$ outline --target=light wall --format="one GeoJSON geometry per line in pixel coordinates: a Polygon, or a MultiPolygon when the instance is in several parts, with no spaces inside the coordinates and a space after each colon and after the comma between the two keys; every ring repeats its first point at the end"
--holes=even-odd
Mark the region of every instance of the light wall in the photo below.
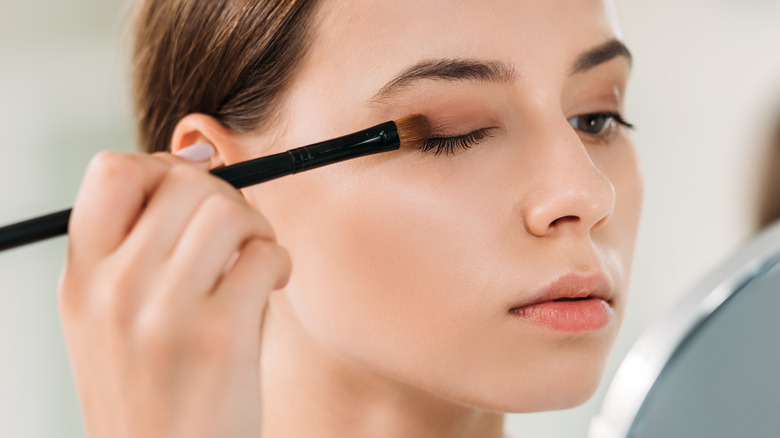
{"type": "MultiPolygon", "coordinates": [[[[3,159],[0,175],[0,224],[68,207],[72,204],[84,169],[93,153],[105,148],[129,150],[132,144],[129,106],[126,101],[125,69],[119,52],[122,24],[118,14],[123,2],[114,0],[34,1],[0,0],[0,155],[3,159]]],[[[0,419],[0,436],[25,438],[78,437],[83,435],[78,405],[59,323],[56,291],[59,273],[65,256],[65,239],[54,240],[0,254],[0,419]]]]}
{"type": "MultiPolygon", "coordinates": [[[[619,3],[626,41],[636,57],[626,115],[637,127],[635,137],[644,166],[646,197],[628,316],[607,371],[608,378],[639,333],[711,267],[737,246],[751,231],[754,173],[772,116],[780,118],[780,0],[627,0],[619,3]]],[[[70,205],[89,157],[101,149],[133,149],[130,111],[126,96],[126,68],[122,51],[122,0],[36,1],[0,0],[0,153],[4,160],[0,174],[0,225],[70,205]]],[[[63,238],[0,254],[0,413],[0,436],[36,438],[84,436],[57,313],[56,286],[66,247],[63,238]]],[[[584,436],[590,417],[596,413],[607,382],[596,397],[582,407],[567,411],[509,417],[510,431],[516,435],[546,438],[584,436]]]]}

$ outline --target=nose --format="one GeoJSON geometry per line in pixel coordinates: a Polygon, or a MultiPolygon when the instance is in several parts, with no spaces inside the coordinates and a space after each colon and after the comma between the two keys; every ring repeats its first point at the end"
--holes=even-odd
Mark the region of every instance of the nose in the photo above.
{"type": "MultiPolygon", "coordinates": [[[[545,237],[563,233],[587,234],[603,226],[609,219],[614,210],[615,202],[615,190],[609,179],[597,168],[578,135],[567,126],[558,129],[556,135],[548,135],[542,146],[544,152],[537,156],[533,187],[531,187],[522,212],[523,222],[528,232],[536,237],[545,237]]],[[[604,144],[593,147],[609,147],[604,144]]]]}

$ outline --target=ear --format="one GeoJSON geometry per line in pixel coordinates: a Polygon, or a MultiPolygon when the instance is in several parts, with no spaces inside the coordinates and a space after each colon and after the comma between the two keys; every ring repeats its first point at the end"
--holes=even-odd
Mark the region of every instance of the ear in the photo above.
{"type": "Polygon", "coordinates": [[[174,153],[186,147],[199,143],[208,143],[214,146],[216,152],[210,163],[210,168],[214,168],[224,166],[229,161],[228,158],[236,154],[238,145],[236,135],[213,117],[203,114],[192,113],[186,116],[179,121],[174,130],[171,142],[171,151],[174,153]]]}

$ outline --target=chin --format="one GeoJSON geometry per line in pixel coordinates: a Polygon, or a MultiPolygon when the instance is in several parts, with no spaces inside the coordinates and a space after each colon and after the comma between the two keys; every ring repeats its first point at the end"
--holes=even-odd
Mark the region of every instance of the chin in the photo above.
{"type": "Polygon", "coordinates": [[[598,387],[601,378],[579,380],[571,384],[567,383],[555,382],[544,388],[529,389],[527,386],[514,389],[506,388],[497,393],[480,400],[475,400],[470,406],[481,410],[505,413],[529,413],[570,409],[581,405],[588,401],[594,394],[598,387]]]}
{"type": "Polygon", "coordinates": [[[470,380],[474,385],[461,386],[457,393],[449,392],[441,395],[465,405],[481,410],[505,413],[529,413],[573,408],[586,402],[594,395],[602,379],[607,354],[602,352],[575,352],[563,350],[547,360],[534,361],[520,366],[502,366],[483,371],[479,376],[471,375],[470,380]]]}

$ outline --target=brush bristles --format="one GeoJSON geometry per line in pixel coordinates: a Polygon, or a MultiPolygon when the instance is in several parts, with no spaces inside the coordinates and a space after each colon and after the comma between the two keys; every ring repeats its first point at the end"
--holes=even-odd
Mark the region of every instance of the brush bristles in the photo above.
{"type": "Polygon", "coordinates": [[[410,115],[394,121],[396,125],[402,148],[419,148],[430,138],[430,125],[427,119],[421,115],[410,115]]]}

